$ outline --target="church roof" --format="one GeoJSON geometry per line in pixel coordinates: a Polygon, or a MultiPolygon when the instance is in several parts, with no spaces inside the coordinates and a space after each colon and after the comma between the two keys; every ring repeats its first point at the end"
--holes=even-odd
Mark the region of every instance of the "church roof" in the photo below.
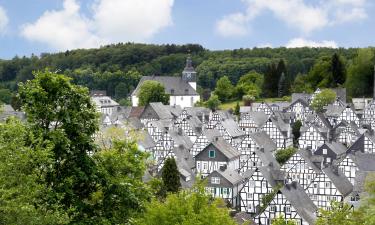
{"type": "Polygon", "coordinates": [[[143,76],[139,82],[136,88],[132,94],[132,96],[136,96],[139,94],[140,88],[145,81],[147,80],[151,80],[159,82],[164,86],[166,93],[172,96],[192,96],[199,95],[189,84],[188,82],[184,81],[181,77],[165,76],[143,76]]]}

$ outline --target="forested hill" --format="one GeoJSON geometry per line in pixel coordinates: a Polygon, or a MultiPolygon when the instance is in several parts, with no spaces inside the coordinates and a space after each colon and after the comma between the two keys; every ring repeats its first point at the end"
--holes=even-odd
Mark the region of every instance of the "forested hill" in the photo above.
{"type": "MultiPolygon", "coordinates": [[[[240,49],[220,51],[210,51],[199,45],[194,44],[184,45],[153,45],[128,43],[105,46],[97,49],[81,49],[52,54],[45,53],[40,56],[24,57],[16,57],[10,60],[0,60],[0,96],[2,101],[9,102],[10,91],[14,93],[17,88],[17,83],[32,78],[32,71],[41,70],[48,68],[52,71],[58,71],[72,77],[74,83],[84,85],[92,89],[106,90],[109,95],[119,99],[125,98],[137,84],[140,76],[153,74],[160,75],[179,75],[183,68],[187,54],[190,53],[198,73],[198,82],[200,93],[207,93],[214,88],[217,80],[223,76],[227,76],[234,85],[241,76],[253,70],[264,75],[266,84],[268,79],[279,79],[277,72],[273,72],[281,60],[285,66],[283,71],[286,75],[287,89],[290,93],[293,84],[295,90],[329,86],[324,78],[332,73],[330,65],[332,57],[336,52],[343,67],[343,72],[348,79],[355,73],[367,78],[354,87],[347,87],[357,91],[350,92],[353,96],[362,95],[371,95],[372,86],[372,68],[374,60],[374,49],[361,49],[363,53],[358,56],[359,49],[300,48],[295,49],[281,48],[266,48],[240,49]],[[295,80],[298,74],[302,74],[297,80],[294,86],[295,80]],[[310,83],[306,87],[298,83],[310,83]]],[[[270,97],[267,91],[263,91],[264,97],[270,97]]]]}

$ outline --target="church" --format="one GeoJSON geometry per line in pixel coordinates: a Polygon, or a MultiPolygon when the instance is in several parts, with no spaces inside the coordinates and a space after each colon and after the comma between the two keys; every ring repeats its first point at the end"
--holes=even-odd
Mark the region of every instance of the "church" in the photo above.
{"type": "Polygon", "coordinates": [[[167,76],[143,76],[131,96],[132,102],[132,106],[134,107],[138,106],[139,102],[139,98],[138,97],[140,89],[143,83],[147,80],[151,80],[159,82],[164,86],[166,93],[170,95],[169,102],[171,106],[179,106],[182,108],[189,107],[193,107],[196,102],[200,101],[200,95],[196,92],[197,86],[196,81],[197,73],[192,65],[192,61],[190,55],[186,61],[186,66],[182,72],[181,77],[167,76]]]}

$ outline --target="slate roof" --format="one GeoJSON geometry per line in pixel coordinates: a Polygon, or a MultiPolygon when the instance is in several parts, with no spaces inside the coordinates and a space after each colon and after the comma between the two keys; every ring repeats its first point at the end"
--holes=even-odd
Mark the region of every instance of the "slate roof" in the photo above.
{"type": "Polygon", "coordinates": [[[291,204],[297,212],[299,216],[309,224],[315,224],[317,217],[316,218],[316,213],[318,210],[317,206],[316,206],[306,193],[303,188],[298,182],[294,181],[293,182],[289,184],[285,184],[280,190],[280,191],[291,204]]]}
{"type": "Polygon", "coordinates": [[[231,137],[235,138],[238,137],[245,136],[245,134],[238,125],[233,119],[225,119],[225,120],[221,122],[221,124],[231,137]]]}
{"type": "Polygon", "coordinates": [[[263,132],[258,132],[250,133],[249,135],[252,140],[261,148],[263,148],[267,151],[272,152],[276,150],[277,148],[276,144],[275,143],[269,136],[266,132],[262,131],[263,132]]]}
{"type": "Polygon", "coordinates": [[[219,174],[232,184],[233,186],[238,184],[242,182],[244,179],[238,172],[230,169],[225,169],[224,171],[220,169],[216,171],[219,174]]]}
{"type": "Polygon", "coordinates": [[[140,118],[141,115],[144,110],[145,107],[143,106],[139,106],[137,107],[132,107],[130,113],[129,112],[129,117],[133,117],[140,118]]]}
{"type": "MultiPolygon", "coordinates": [[[[325,145],[330,149],[338,155],[341,155],[346,153],[347,149],[342,143],[331,141],[333,142],[326,142],[325,145]]],[[[323,147],[324,145],[322,145],[322,146],[318,148],[318,149],[323,147]]]]}
{"type": "Polygon", "coordinates": [[[111,121],[113,122],[118,120],[119,121],[123,121],[128,118],[129,118],[132,108],[132,107],[119,106],[115,107],[115,108],[110,116],[111,121]]]}
{"type": "Polygon", "coordinates": [[[119,106],[119,104],[108,96],[93,96],[92,98],[91,96],[91,99],[95,104],[97,107],[112,107],[119,106]]]}
{"type": "Polygon", "coordinates": [[[333,105],[331,104],[327,106],[326,109],[325,115],[328,117],[339,117],[345,109],[347,107],[337,105],[333,105]]]}
{"type": "Polygon", "coordinates": [[[220,132],[216,129],[204,129],[202,132],[202,134],[206,137],[209,142],[212,142],[216,139],[214,138],[218,138],[222,136],[220,132]]]}
{"type": "Polygon", "coordinates": [[[332,182],[340,193],[345,197],[349,195],[352,191],[353,190],[353,186],[351,183],[338,167],[335,165],[331,165],[324,168],[322,170],[328,177],[332,182]]]}
{"type": "Polygon", "coordinates": [[[199,95],[188,83],[188,82],[183,81],[181,77],[165,76],[143,76],[139,82],[135,90],[133,91],[132,96],[138,96],[141,87],[143,83],[147,80],[151,80],[159,82],[164,86],[166,93],[172,96],[186,96],[188,95],[193,96],[199,95]]]}
{"type": "Polygon", "coordinates": [[[141,132],[143,133],[138,136],[138,138],[139,138],[137,143],[141,146],[146,149],[150,149],[156,146],[156,145],[153,139],[149,133],[147,132],[141,132]]]}
{"type": "Polygon", "coordinates": [[[181,128],[173,128],[175,129],[170,129],[168,132],[171,137],[175,143],[175,146],[182,146],[186,149],[192,149],[190,148],[194,145],[193,144],[190,139],[186,134],[181,128]]]}
{"type": "Polygon", "coordinates": [[[181,146],[177,147],[176,147],[172,150],[175,155],[176,164],[179,172],[182,175],[186,178],[186,177],[190,177],[190,181],[185,181],[184,179],[180,179],[181,184],[182,188],[188,188],[192,187],[195,181],[195,173],[194,175],[193,170],[195,167],[195,163],[193,158],[189,152],[185,147],[181,146]]]}
{"type": "Polygon", "coordinates": [[[292,103],[296,102],[299,99],[303,100],[304,102],[308,102],[312,95],[313,94],[303,93],[292,93],[292,103]]]}
{"type": "Polygon", "coordinates": [[[316,173],[320,173],[322,172],[321,167],[322,169],[322,163],[324,160],[323,156],[317,155],[313,155],[311,151],[307,149],[299,149],[296,154],[299,154],[305,161],[316,173]]]}
{"type": "MultiPolygon", "coordinates": [[[[240,152],[236,150],[226,141],[222,138],[220,137],[216,140],[212,141],[209,145],[205,147],[205,149],[211,145],[215,146],[219,152],[221,152],[230,160],[241,156],[240,152]]],[[[196,159],[203,151],[204,153],[204,148],[200,153],[197,154],[196,159]]]]}
{"type": "Polygon", "coordinates": [[[167,132],[172,125],[174,123],[170,120],[155,120],[157,121],[153,121],[147,122],[150,124],[155,127],[157,127],[160,131],[165,132],[167,132]]]}
{"type": "Polygon", "coordinates": [[[165,107],[169,109],[169,110],[172,115],[172,116],[177,117],[182,113],[182,108],[178,105],[169,106],[171,105],[165,105],[165,107]]]}
{"type": "Polygon", "coordinates": [[[25,120],[26,118],[25,112],[15,111],[11,105],[6,104],[2,106],[2,109],[0,105],[0,111],[3,111],[1,112],[0,113],[0,121],[3,120],[7,119],[9,117],[13,116],[19,118],[21,120],[25,120]]]}
{"type": "Polygon", "coordinates": [[[259,167],[258,169],[259,171],[262,175],[268,182],[273,188],[279,184],[284,184],[285,179],[285,175],[286,175],[285,171],[280,170],[280,166],[278,164],[274,165],[275,164],[270,164],[268,165],[259,167]]]}
{"type": "Polygon", "coordinates": [[[149,107],[153,108],[153,109],[157,115],[158,115],[159,119],[172,119],[173,117],[171,113],[170,108],[169,106],[163,105],[163,103],[159,102],[155,102],[153,103],[149,103],[149,107]]]}
{"type": "Polygon", "coordinates": [[[267,121],[269,118],[269,116],[262,111],[250,111],[252,112],[248,112],[249,116],[258,127],[262,127],[267,121]]]}
{"type": "Polygon", "coordinates": [[[251,225],[255,225],[256,223],[254,222],[252,217],[251,214],[244,212],[238,212],[234,217],[234,219],[238,225],[242,225],[244,224],[251,225]]]}
{"type": "Polygon", "coordinates": [[[348,154],[348,155],[353,161],[356,165],[360,171],[375,171],[375,154],[369,153],[356,152],[355,154],[348,154]]]}

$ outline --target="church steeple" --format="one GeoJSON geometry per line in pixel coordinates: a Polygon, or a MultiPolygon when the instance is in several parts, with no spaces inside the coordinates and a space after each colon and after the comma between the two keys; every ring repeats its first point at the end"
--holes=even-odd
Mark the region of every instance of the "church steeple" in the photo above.
{"type": "Polygon", "coordinates": [[[189,54],[186,60],[186,64],[184,69],[182,73],[182,80],[183,80],[190,83],[191,82],[196,82],[196,72],[193,66],[192,65],[192,60],[190,54],[189,54]]]}

